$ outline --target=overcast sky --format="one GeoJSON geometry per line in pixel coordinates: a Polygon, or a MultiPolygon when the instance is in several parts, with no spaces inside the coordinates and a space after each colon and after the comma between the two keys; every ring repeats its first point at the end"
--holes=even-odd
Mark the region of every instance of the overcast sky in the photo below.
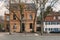
{"type": "MultiPolygon", "coordinates": [[[[4,7],[8,2],[3,0],[0,0],[0,15],[4,16],[4,13],[7,12],[9,11],[4,7]]],[[[60,0],[54,5],[54,8],[53,6],[54,11],[56,11],[60,10],[60,0]]],[[[27,3],[31,3],[32,0],[30,1],[31,0],[27,0],[27,3]]],[[[49,2],[45,5],[49,5],[50,3],[49,2]]]]}

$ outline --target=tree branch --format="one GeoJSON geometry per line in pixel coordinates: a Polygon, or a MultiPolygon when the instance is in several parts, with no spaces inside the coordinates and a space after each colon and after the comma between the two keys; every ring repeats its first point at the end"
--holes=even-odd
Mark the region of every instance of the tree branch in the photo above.
{"type": "Polygon", "coordinates": [[[6,7],[8,10],[14,14],[15,14],[18,20],[21,22],[22,21],[18,18],[20,17],[17,17],[17,16],[14,11],[13,11],[10,9],[9,9],[6,7]]]}

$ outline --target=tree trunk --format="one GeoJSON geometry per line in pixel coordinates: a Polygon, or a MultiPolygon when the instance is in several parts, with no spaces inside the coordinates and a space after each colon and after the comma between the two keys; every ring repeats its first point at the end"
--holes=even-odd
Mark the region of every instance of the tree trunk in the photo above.
{"type": "Polygon", "coordinates": [[[37,15],[37,11],[36,11],[33,23],[33,28],[32,32],[34,32],[34,29],[36,21],[37,15]]]}
{"type": "Polygon", "coordinates": [[[20,31],[22,34],[22,15],[21,13],[21,17],[20,26],[20,31]]]}
{"type": "MultiPolygon", "coordinates": [[[[13,33],[11,31],[10,21],[9,21],[9,35],[11,35],[13,33]]],[[[9,8],[9,13],[10,13],[10,8],[9,8]]],[[[10,17],[9,18],[10,19],[10,17]]],[[[11,7],[11,6],[10,6],[11,7]]]]}
{"type": "Polygon", "coordinates": [[[41,35],[43,35],[43,21],[41,21],[41,35]]]}
{"type": "Polygon", "coordinates": [[[44,17],[43,19],[44,9],[42,9],[41,12],[41,35],[43,35],[43,29],[44,31],[43,27],[44,29],[43,25],[43,21],[44,17]]]}

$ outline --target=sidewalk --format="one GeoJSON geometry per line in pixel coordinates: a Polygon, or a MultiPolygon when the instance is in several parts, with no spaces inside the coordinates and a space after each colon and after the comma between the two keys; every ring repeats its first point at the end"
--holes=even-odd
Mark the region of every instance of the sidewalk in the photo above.
{"type": "MultiPolygon", "coordinates": [[[[50,34],[46,33],[43,33],[43,35],[40,34],[42,33],[12,33],[12,35],[17,35],[24,36],[60,36],[60,33],[48,33],[50,34]]],[[[9,32],[0,32],[0,35],[9,35],[9,32]]]]}
{"type": "Polygon", "coordinates": [[[60,33],[48,33],[50,34],[46,33],[43,33],[43,35],[40,34],[42,33],[14,33],[12,34],[19,35],[28,36],[60,36],[60,33]]]}

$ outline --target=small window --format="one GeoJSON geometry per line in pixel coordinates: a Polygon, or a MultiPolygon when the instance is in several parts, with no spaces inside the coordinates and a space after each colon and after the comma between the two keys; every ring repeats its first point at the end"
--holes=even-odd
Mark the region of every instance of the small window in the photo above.
{"type": "Polygon", "coordinates": [[[50,22],[45,23],[48,25],[49,25],[52,23],[50,22]]]}
{"type": "Polygon", "coordinates": [[[52,32],[52,27],[51,30],[52,32]]]}
{"type": "Polygon", "coordinates": [[[60,22],[57,22],[57,25],[60,25],[60,22]]]}
{"type": "Polygon", "coordinates": [[[9,15],[8,17],[7,15],[6,20],[9,21],[10,19],[9,15]]]}
{"type": "Polygon", "coordinates": [[[16,16],[17,15],[13,14],[13,20],[16,20],[16,16]]]}
{"type": "Polygon", "coordinates": [[[58,28],[58,31],[60,31],[60,28],[58,28]]]}
{"type": "Polygon", "coordinates": [[[51,22],[51,25],[57,25],[57,22],[51,22]]]}
{"type": "Polygon", "coordinates": [[[29,15],[29,16],[32,21],[33,16],[32,18],[32,15],[29,15]]]}
{"type": "Polygon", "coordinates": [[[51,25],[51,22],[49,22],[49,25],[51,25]]]}
{"type": "Polygon", "coordinates": [[[6,27],[6,29],[9,29],[9,26],[11,25],[7,24],[6,27]]]}
{"type": "Polygon", "coordinates": [[[32,29],[32,23],[30,23],[30,29],[32,29]]]}
{"type": "Polygon", "coordinates": [[[58,28],[54,28],[55,31],[58,31],[58,28]]]}
{"type": "Polygon", "coordinates": [[[49,30],[50,32],[50,27],[49,30]]]}
{"type": "Polygon", "coordinates": [[[47,22],[44,23],[47,25],[47,22]]]}
{"type": "Polygon", "coordinates": [[[47,28],[45,28],[45,31],[47,31],[47,28]]]}
{"type": "Polygon", "coordinates": [[[13,29],[16,29],[16,24],[14,24],[13,27],[13,29]]]}

